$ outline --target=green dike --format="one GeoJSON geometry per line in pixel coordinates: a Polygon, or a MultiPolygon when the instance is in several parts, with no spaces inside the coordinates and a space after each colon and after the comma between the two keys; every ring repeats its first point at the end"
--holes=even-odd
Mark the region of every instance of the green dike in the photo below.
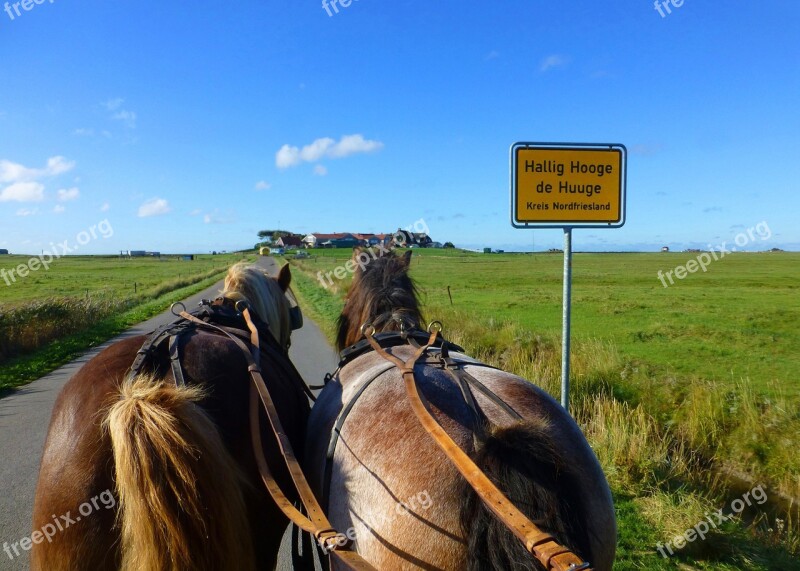
{"type": "Polygon", "coordinates": [[[0,396],[4,390],[24,385],[35,380],[80,356],[87,350],[103,343],[129,328],[162,312],[172,304],[209,287],[224,277],[226,270],[194,284],[164,294],[153,300],[143,303],[120,314],[109,317],[81,332],[53,341],[32,353],[6,360],[0,368],[0,396]]]}
{"type": "MultiPolygon", "coordinates": [[[[616,569],[682,569],[735,570],[800,569],[800,564],[795,556],[800,551],[797,530],[791,531],[791,522],[783,522],[784,529],[779,533],[774,522],[728,522],[720,533],[664,559],[656,549],[657,542],[666,543],[702,519],[705,513],[729,504],[730,498],[718,489],[702,489],[713,475],[703,472],[703,466],[676,466],[696,454],[676,439],[672,428],[659,428],[659,423],[645,412],[639,401],[648,402],[644,394],[661,382],[650,377],[654,370],[641,363],[620,362],[617,350],[607,342],[589,339],[576,343],[574,358],[578,361],[576,390],[581,391],[581,422],[606,471],[614,494],[619,536],[616,569]],[[617,399],[630,402],[629,409],[621,407],[617,399]],[[615,413],[617,427],[607,419],[615,413]],[[612,427],[596,428],[605,421],[612,427]],[[597,414],[608,415],[599,421],[597,414]],[[646,436],[636,440],[645,431],[646,436]]],[[[554,334],[537,335],[507,319],[500,320],[484,317],[474,298],[469,312],[451,308],[448,298],[422,291],[428,319],[444,317],[445,327],[476,357],[516,372],[522,360],[544,362],[536,371],[543,375],[523,374],[528,378],[548,381],[552,385],[559,371],[557,338],[554,334]],[[513,345],[533,345],[533,356],[515,351],[513,345]]],[[[317,322],[332,340],[348,279],[336,284],[336,288],[324,289],[315,277],[320,270],[328,271],[350,258],[342,252],[326,251],[318,259],[292,262],[295,288],[304,311],[317,322]]],[[[448,274],[448,279],[466,288],[466,273],[442,271],[442,262],[449,258],[456,262],[456,252],[446,252],[435,265],[415,269],[416,277],[424,284],[434,270],[448,274]]],[[[737,393],[733,403],[752,414],[752,405],[735,401],[749,396],[737,393]]],[[[466,255],[461,263],[475,262],[473,255],[466,255]]],[[[678,417],[677,422],[692,420],[678,417]]],[[[457,297],[456,305],[464,305],[457,297]]]]}

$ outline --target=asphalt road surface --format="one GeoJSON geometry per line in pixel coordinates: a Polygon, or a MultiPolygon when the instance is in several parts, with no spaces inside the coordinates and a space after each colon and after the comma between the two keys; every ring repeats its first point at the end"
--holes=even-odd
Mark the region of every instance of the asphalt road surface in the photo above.
{"type": "MultiPolygon", "coordinates": [[[[108,345],[121,339],[146,333],[163,324],[171,322],[176,318],[168,311],[138,325],[112,341],[93,349],[74,361],[5,397],[0,399],[0,570],[20,570],[29,568],[27,553],[11,560],[2,549],[3,542],[13,543],[31,534],[32,509],[39,464],[51,412],[60,389],[84,364],[108,345]]],[[[338,360],[336,354],[314,322],[305,317],[304,327],[293,333],[290,354],[292,360],[303,377],[309,384],[319,384],[326,373],[334,369],[338,360]]],[[[187,308],[195,307],[202,298],[215,298],[222,286],[221,282],[183,301],[187,308]]],[[[282,571],[292,569],[287,532],[278,567],[282,571]]],[[[257,263],[274,275],[277,273],[277,263],[271,258],[260,258],[257,263]]]]}

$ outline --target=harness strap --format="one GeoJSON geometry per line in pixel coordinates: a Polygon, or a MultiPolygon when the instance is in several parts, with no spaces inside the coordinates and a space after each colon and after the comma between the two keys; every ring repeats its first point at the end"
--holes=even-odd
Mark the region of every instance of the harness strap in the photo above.
{"type": "Polygon", "coordinates": [[[429,412],[418,389],[414,373],[414,366],[421,355],[434,343],[439,332],[435,330],[431,332],[429,342],[415,351],[411,358],[404,362],[386,351],[374,340],[372,328],[367,328],[364,334],[375,351],[384,358],[396,365],[401,371],[412,408],[424,428],[478,495],[484,503],[524,544],[526,548],[547,570],[558,571],[573,571],[577,569],[590,569],[585,562],[568,549],[556,542],[553,536],[543,531],[537,526],[509,500],[447,433],[429,412]]]}
{"type": "Polygon", "coordinates": [[[180,362],[180,352],[179,348],[180,342],[180,334],[176,335],[172,335],[169,340],[169,352],[171,364],[171,368],[175,382],[178,387],[186,387],[186,382],[180,362]]]}
{"type": "Polygon", "coordinates": [[[251,350],[241,339],[212,324],[207,323],[184,311],[180,312],[181,317],[202,327],[218,331],[230,338],[243,352],[252,381],[250,396],[250,419],[253,450],[262,481],[275,502],[288,519],[300,528],[312,534],[331,556],[337,558],[350,568],[358,570],[373,570],[375,569],[356,552],[346,550],[350,543],[346,535],[336,531],[331,525],[316,499],[304,475],[295,455],[288,436],[284,430],[275,406],[263,379],[258,362],[259,341],[257,329],[253,322],[248,309],[244,308],[242,314],[251,333],[251,340],[255,342],[251,350]],[[270,472],[262,447],[258,400],[260,399],[301,502],[308,515],[302,514],[285,495],[270,472]]]}
{"type": "Polygon", "coordinates": [[[344,423],[358,400],[370,385],[381,375],[395,366],[391,363],[389,363],[362,384],[339,414],[333,427],[326,455],[323,482],[323,494],[322,501],[327,509],[329,506],[330,488],[335,451],[344,423]]]}

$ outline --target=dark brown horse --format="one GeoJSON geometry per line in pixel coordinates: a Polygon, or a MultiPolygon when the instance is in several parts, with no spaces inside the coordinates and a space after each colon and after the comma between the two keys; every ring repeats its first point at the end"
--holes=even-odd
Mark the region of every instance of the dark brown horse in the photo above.
{"type": "MultiPolygon", "coordinates": [[[[350,351],[351,355],[319,396],[310,418],[307,445],[309,479],[326,505],[332,525],[356,537],[356,550],[377,569],[542,569],[541,565],[488,510],[415,417],[398,369],[374,351],[350,351]]],[[[482,364],[462,354],[450,352],[461,368],[485,385],[523,418],[513,422],[497,403],[475,390],[476,409],[470,407],[449,375],[429,361],[417,364],[415,374],[420,392],[426,396],[434,416],[450,436],[529,519],[600,571],[612,569],[616,542],[615,516],[610,491],[597,459],[574,421],[555,400],[527,380],[482,364]]],[[[378,332],[424,329],[414,284],[408,274],[411,256],[411,250],[401,257],[390,252],[356,271],[339,323],[338,342],[340,351],[361,339],[363,324],[372,324],[378,332]]],[[[388,350],[405,361],[415,349],[404,343],[388,350]]]]}
{"type": "MultiPolygon", "coordinates": [[[[242,350],[228,337],[191,327],[181,337],[179,348],[185,385],[173,380],[170,357],[165,350],[156,351],[141,374],[129,379],[125,377],[146,337],[137,337],[115,343],[86,364],[63,388],[54,409],[42,460],[34,508],[31,567],[38,570],[79,569],[123,569],[134,571],[201,569],[207,570],[273,568],[287,521],[262,487],[251,444],[248,410],[250,379],[242,350]]],[[[237,264],[226,275],[224,297],[236,301],[244,298],[260,320],[274,337],[271,351],[262,351],[262,370],[285,429],[296,450],[302,450],[309,405],[286,354],[290,333],[290,304],[284,295],[292,278],[286,265],[274,279],[258,268],[237,264]]],[[[282,466],[276,441],[262,423],[262,439],[270,466],[282,466]]],[[[286,469],[273,470],[283,489],[291,489],[286,469]]]]}

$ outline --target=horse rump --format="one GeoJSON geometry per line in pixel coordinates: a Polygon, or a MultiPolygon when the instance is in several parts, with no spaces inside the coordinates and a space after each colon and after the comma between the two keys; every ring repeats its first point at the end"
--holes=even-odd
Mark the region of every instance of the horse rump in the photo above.
{"type": "MultiPolygon", "coordinates": [[[[591,561],[590,544],[580,500],[578,481],[564,469],[563,461],[550,434],[547,421],[524,421],[508,427],[494,427],[486,440],[473,457],[476,464],[516,507],[544,531],[548,532],[561,544],[587,560],[591,561]]],[[[461,526],[467,541],[469,571],[501,570],[514,571],[528,570],[547,571],[525,548],[523,543],[489,510],[468,483],[464,482],[462,495],[465,499],[461,509],[461,526]]]]}
{"type": "Polygon", "coordinates": [[[198,403],[205,397],[204,391],[196,386],[178,387],[145,375],[121,382],[119,398],[110,409],[104,422],[112,443],[119,503],[118,522],[121,535],[121,570],[152,571],[167,569],[254,569],[255,564],[242,488],[244,481],[235,462],[225,447],[216,425],[198,403]]]}

